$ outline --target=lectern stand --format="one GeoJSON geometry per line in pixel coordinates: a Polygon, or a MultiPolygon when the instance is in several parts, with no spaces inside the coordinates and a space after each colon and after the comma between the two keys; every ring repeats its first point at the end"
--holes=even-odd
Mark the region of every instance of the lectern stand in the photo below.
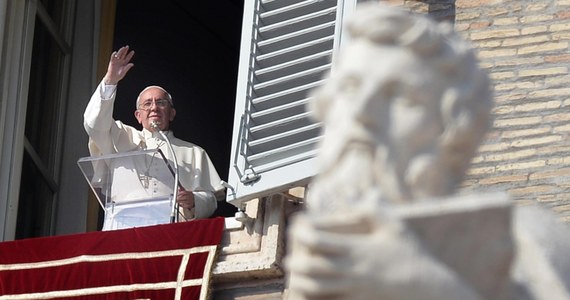
{"type": "Polygon", "coordinates": [[[79,159],[78,164],[83,174],[97,198],[105,213],[103,230],[113,230],[169,223],[173,202],[174,173],[168,161],[159,149],[136,151],[93,157],[87,157],[79,159]]]}

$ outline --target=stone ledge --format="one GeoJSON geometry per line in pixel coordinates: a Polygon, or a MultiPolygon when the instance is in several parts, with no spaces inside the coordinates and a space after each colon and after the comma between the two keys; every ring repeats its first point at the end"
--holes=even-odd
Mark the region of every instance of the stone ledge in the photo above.
{"type": "Polygon", "coordinates": [[[239,282],[245,282],[262,278],[266,279],[279,278],[283,277],[281,262],[284,251],[284,235],[286,204],[288,203],[284,197],[278,194],[270,197],[258,199],[247,202],[246,212],[250,220],[236,227],[236,219],[228,220],[221,244],[221,250],[213,271],[213,281],[218,283],[239,282]]]}

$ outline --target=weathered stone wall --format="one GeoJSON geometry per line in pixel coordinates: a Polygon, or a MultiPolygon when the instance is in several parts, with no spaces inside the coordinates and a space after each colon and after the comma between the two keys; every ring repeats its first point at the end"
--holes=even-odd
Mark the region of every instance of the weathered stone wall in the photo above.
{"type": "Polygon", "coordinates": [[[538,201],[550,206],[561,214],[561,218],[570,221],[570,146],[568,142],[570,130],[570,91],[568,70],[570,66],[569,42],[570,38],[570,0],[457,0],[455,27],[466,39],[471,40],[478,50],[482,66],[488,70],[494,82],[496,106],[493,112],[495,118],[492,130],[473,161],[473,165],[464,184],[464,188],[469,191],[506,191],[519,202],[538,201]]]}

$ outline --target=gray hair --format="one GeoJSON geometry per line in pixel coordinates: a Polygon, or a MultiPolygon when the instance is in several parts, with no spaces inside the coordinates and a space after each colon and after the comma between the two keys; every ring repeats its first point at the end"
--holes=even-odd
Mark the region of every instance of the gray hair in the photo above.
{"type": "Polygon", "coordinates": [[[167,98],[167,99],[172,107],[174,107],[174,106],[171,94],[163,88],[159,86],[155,85],[151,85],[153,86],[148,86],[141,91],[137,97],[136,103],[136,107],[137,109],[139,108],[140,100],[141,95],[146,91],[152,88],[160,89],[162,91],[166,94],[167,98]]]}

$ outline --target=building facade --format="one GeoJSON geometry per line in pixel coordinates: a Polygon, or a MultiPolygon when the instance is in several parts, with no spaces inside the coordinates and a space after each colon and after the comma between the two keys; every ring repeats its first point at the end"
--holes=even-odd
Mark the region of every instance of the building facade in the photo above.
{"type": "MultiPolygon", "coordinates": [[[[306,185],[314,174],[315,147],[319,140],[319,124],[314,123],[304,108],[312,88],[321,84],[335,54],[343,45],[342,24],[358,2],[350,0],[310,1],[252,1],[244,2],[231,151],[228,161],[228,201],[246,213],[239,219],[229,218],[220,256],[214,274],[216,299],[280,299],[286,287],[282,261],[286,246],[286,226],[288,217],[302,207],[306,185]]],[[[114,13],[115,1],[99,0],[86,1],[0,0],[0,240],[83,232],[96,229],[97,205],[90,197],[89,189],[76,164],[78,158],[87,156],[87,137],[81,125],[83,110],[94,88],[104,73],[107,59],[113,48],[114,13]]],[[[541,202],[558,212],[562,220],[570,222],[570,161],[568,137],[570,130],[570,89],[568,85],[570,26],[570,0],[450,0],[432,1],[388,0],[392,4],[448,22],[477,48],[482,66],[489,71],[494,83],[496,106],[493,111],[494,121],[491,131],[480,148],[462,188],[462,192],[507,191],[518,204],[541,202]]]]}

